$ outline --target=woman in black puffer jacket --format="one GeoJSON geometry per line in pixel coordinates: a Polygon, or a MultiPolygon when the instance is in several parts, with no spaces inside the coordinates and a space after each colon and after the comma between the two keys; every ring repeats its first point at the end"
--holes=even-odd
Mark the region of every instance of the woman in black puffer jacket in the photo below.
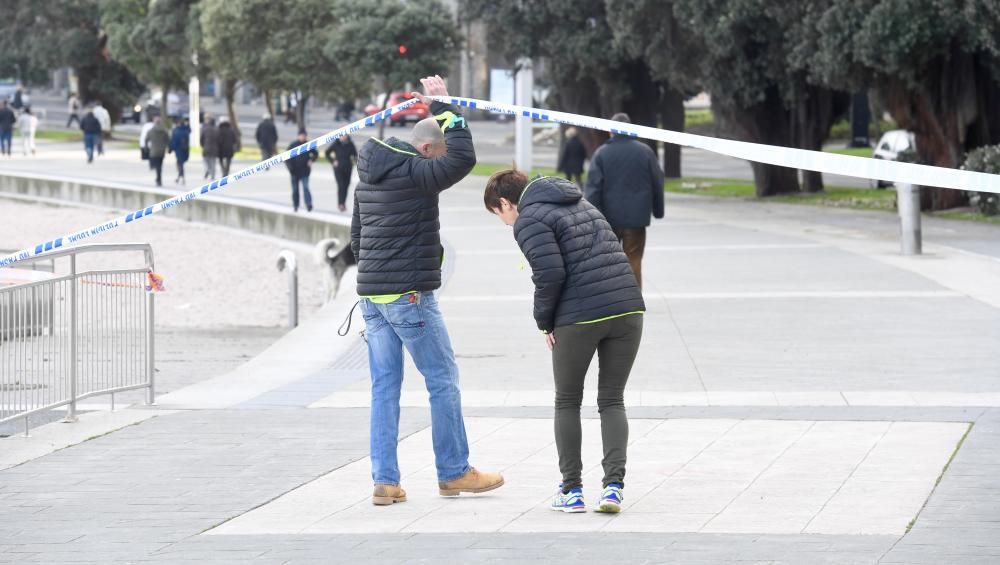
{"type": "Polygon", "coordinates": [[[486,208],[514,228],[514,236],[531,267],[535,286],[534,317],[552,352],[556,394],[555,411],[555,431],[562,482],[551,508],[568,512],[585,512],[582,490],[581,431],[580,414],[585,376],[596,351],[600,366],[598,400],[604,446],[604,470],[603,491],[598,511],[620,512],[625,472],[628,425],[623,399],[624,391],[641,339],[645,303],[621,244],[603,215],[585,199],[576,184],[556,177],[541,177],[530,181],[521,171],[505,170],[492,175],[487,184],[484,197],[486,208]]]}

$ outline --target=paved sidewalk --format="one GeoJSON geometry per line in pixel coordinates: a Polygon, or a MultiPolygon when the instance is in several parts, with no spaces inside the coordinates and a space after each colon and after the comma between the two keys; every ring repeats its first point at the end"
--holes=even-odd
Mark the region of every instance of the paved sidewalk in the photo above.
{"type": "MultiPolygon", "coordinates": [[[[550,358],[530,318],[530,282],[509,230],[481,207],[482,178],[469,178],[442,197],[443,229],[451,259],[441,301],[461,369],[473,464],[504,471],[509,483],[495,493],[449,501],[436,497],[427,437],[429,422],[419,375],[408,365],[400,451],[411,501],[386,509],[368,505],[366,362],[360,337],[337,338],[334,332],[353,301],[338,300],[242,370],[165,396],[151,419],[0,472],[0,563],[332,563],[627,562],[652,563],[994,563],[1000,560],[1000,408],[1000,373],[995,356],[1000,337],[1000,230],[949,221],[928,231],[925,257],[899,257],[892,215],[669,196],[667,219],[652,226],[644,265],[648,308],[643,346],[629,386],[632,440],[625,512],[617,517],[555,514],[543,508],[558,479],[551,434],[550,358]],[[979,254],[952,246],[954,239],[974,240],[986,250],[979,254]]],[[[596,496],[597,422],[594,408],[584,409],[588,497],[596,496]]]]}

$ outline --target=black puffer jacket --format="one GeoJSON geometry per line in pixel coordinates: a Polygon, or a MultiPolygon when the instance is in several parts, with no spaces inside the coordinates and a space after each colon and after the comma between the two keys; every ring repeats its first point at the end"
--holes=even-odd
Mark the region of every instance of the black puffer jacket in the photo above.
{"type": "Polygon", "coordinates": [[[475,151],[467,125],[454,106],[433,102],[429,110],[443,123],[447,155],[436,159],[423,158],[410,143],[391,138],[384,141],[370,138],[360,150],[357,165],[360,182],[355,191],[351,246],[358,264],[357,291],[362,296],[394,294],[416,291],[431,291],[440,288],[443,251],[441,244],[438,201],[440,192],[452,186],[466,176],[476,163],[475,151]]]}
{"type": "Polygon", "coordinates": [[[548,332],[559,326],[594,320],[616,315],[645,310],[644,301],[622,246],[606,220],[596,208],[586,201],[576,185],[564,179],[553,177],[542,177],[528,184],[518,203],[519,216],[514,225],[514,234],[518,244],[531,265],[535,285],[534,314],[539,329],[548,332]]]}

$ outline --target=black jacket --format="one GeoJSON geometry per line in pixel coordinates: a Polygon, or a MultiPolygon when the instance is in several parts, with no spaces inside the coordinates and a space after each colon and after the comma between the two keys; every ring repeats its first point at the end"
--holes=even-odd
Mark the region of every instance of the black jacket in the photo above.
{"type": "Polygon", "coordinates": [[[219,156],[219,129],[213,124],[206,123],[202,127],[200,134],[200,141],[202,148],[202,153],[203,157],[211,158],[215,158],[219,156]]]}
{"type": "Polygon", "coordinates": [[[569,174],[581,174],[583,171],[586,152],[583,143],[575,136],[566,139],[563,149],[559,159],[557,170],[569,174]]]}
{"type": "Polygon", "coordinates": [[[614,229],[641,228],[650,225],[650,214],[661,219],[664,215],[664,176],[656,155],[648,145],[622,135],[614,135],[592,155],[585,191],[587,199],[602,212],[614,229]]]}
{"type": "Polygon", "coordinates": [[[0,130],[5,131],[13,130],[12,129],[17,120],[16,114],[8,107],[0,108],[0,130]]]}
{"type": "MultiPolygon", "coordinates": [[[[299,178],[309,177],[311,173],[311,162],[318,158],[318,151],[313,149],[298,155],[285,161],[286,166],[292,176],[299,178]]],[[[287,150],[290,150],[304,143],[296,139],[288,145],[287,150]]]]}
{"type": "Polygon", "coordinates": [[[238,145],[238,140],[235,130],[229,122],[223,122],[218,127],[218,156],[222,158],[229,158],[233,157],[238,145]]]}
{"type": "Polygon", "coordinates": [[[259,145],[263,147],[272,147],[277,143],[278,135],[275,125],[271,119],[267,119],[261,121],[258,125],[255,134],[256,139],[259,145]]]}
{"type": "Polygon", "coordinates": [[[514,236],[532,269],[532,279],[535,285],[534,316],[539,329],[548,333],[557,327],[616,315],[645,310],[643,298],[627,258],[618,239],[601,213],[585,199],[576,185],[564,179],[553,177],[542,177],[531,182],[522,194],[518,206],[519,215],[514,225],[514,236]]]}
{"type": "Polygon", "coordinates": [[[80,122],[80,127],[83,132],[87,134],[101,134],[102,130],[100,122],[92,112],[88,112],[80,122]]]}
{"type": "Polygon", "coordinates": [[[357,165],[360,181],[355,191],[351,246],[358,264],[357,289],[359,295],[366,296],[404,293],[411,291],[431,291],[440,288],[443,250],[441,245],[438,202],[440,192],[456,184],[472,170],[476,162],[472,139],[465,120],[456,107],[435,101],[429,108],[445,129],[446,156],[435,159],[424,158],[408,143],[392,138],[384,141],[369,139],[360,151],[357,165]]]}
{"type": "Polygon", "coordinates": [[[351,171],[354,165],[354,161],[357,157],[357,150],[355,144],[350,140],[345,141],[343,138],[338,138],[329,145],[325,152],[325,157],[333,164],[336,160],[338,170],[345,171],[351,171]]]}

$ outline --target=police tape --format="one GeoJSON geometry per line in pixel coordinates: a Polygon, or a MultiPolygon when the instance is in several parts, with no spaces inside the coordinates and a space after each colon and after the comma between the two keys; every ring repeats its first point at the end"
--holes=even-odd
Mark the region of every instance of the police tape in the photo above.
{"type": "MultiPolygon", "coordinates": [[[[515,116],[521,116],[660,141],[704,150],[740,159],[796,169],[885,181],[980,192],[1000,193],[1000,175],[807,150],[715,138],[573,114],[468,98],[445,96],[432,96],[428,98],[462,107],[515,116]]],[[[150,216],[225,187],[232,183],[265,171],[285,161],[388,118],[393,114],[417,103],[418,99],[412,98],[402,103],[355,122],[231,175],[204,185],[196,189],[104,223],[57,238],[0,258],[0,267],[46,254],[68,243],[75,243],[150,216]]]]}
{"type": "Polygon", "coordinates": [[[203,185],[195,189],[103,223],[47,241],[0,258],[0,267],[4,267],[15,263],[43,255],[69,244],[73,244],[140,220],[224,188],[243,179],[265,171],[292,158],[315,149],[321,145],[326,145],[339,138],[350,134],[389,118],[390,116],[419,102],[418,98],[411,98],[399,104],[347,125],[233,174],[203,185]]]}
{"type": "Polygon", "coordinates": [[[1000,193],[1000,175],[847,155],[722,139],[554,111],[542,110],[516,105],[458,97],[435,96],[431,98],[458,106],[502,114],[527,117],[648,139],[700,149],[745,160],[795,169],[892,182],[970,191],[1000,193]]]}

